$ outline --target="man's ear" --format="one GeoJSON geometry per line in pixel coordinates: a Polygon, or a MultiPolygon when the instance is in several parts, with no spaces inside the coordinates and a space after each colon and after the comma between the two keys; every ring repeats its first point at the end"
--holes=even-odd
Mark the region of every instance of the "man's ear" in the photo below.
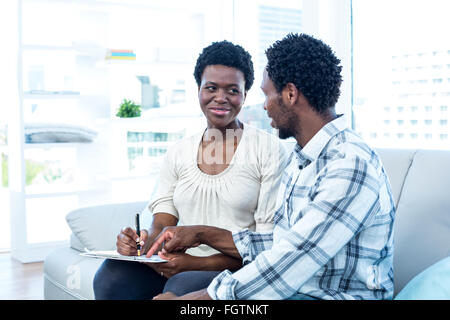
{"type": "Polygon", "coordinates": [[[284,101],[290,105],[295,105],[299,97],[299,91],[297,87],[292,83],[287,83],[283,89],[283,98],[286,100],[284,101]]]}

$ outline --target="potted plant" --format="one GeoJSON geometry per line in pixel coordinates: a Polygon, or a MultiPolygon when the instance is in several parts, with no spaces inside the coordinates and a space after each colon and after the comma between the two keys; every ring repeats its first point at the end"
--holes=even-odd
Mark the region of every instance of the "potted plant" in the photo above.
{"type": "Polygon", "coordinates": [[[139,117],[141,114],[141,106],[133,102],[132,100],[124,99],[120,106],[116,116],[122,118],[128,118],[139,117]]]}

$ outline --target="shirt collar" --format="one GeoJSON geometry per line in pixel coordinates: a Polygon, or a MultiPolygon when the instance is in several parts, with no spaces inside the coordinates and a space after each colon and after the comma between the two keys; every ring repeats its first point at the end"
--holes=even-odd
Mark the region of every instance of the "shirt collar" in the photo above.
{"type": "Polygon", "coordinates": [[[294,150],[301,163],[305,163],[306,162],[310,163],[317,159],[320,154],[329,141],[333,137],[338,133],[348,128],[347,121],[346,117],[342,115],[338,115],[338,117],[332,121],[328,123],[317,132],[313,137],[303,148],[297,143],[294,150]]]}

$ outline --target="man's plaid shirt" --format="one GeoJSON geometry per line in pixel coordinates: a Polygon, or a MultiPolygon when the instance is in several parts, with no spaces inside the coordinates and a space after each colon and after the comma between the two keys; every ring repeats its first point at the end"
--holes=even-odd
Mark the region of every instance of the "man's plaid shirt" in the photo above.
{"type": "Polygon", "coordinates": [[[303,294],[322,299],[393,299],[393,227],[395,206],[389,181],[378,156],[362,139],[346,126],[346,119],[342,116],[323,127],[307,144],[303,149],[297,144],[290,157],[284,172],[278,195],[277,211],[274,216],[274,230],[269,233],[258,233],[245,230],[233,233],[234,241],[245,265],[234,274],[227,270],[218,275],[208,287],[208,293],[214,299],[285,299],[297,294],[303,294]]]}

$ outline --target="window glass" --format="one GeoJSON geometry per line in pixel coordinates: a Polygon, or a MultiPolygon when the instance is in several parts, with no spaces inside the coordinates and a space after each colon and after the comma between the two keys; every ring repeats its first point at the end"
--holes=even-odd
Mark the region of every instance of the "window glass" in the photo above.
{"type": "Polygon", "coordinates": [[[254,65],[255,75],[255,80],[252,88],[247,96],[245,108],[241,112],[240,119],[255,126],[270,132],[274,131],[270,125],[270,121],[262,105],[264,100],[264,96],[260,88],[263,71],[267,62],[265,50],[276,41],[281,39],[289,33],[300,33],[303,29],[303,0],[285,0],[277,1],[257,0],[255,1],[234,1],[234,20],[235,18],[234,31],[235,41],[251,53],[254,65]]]}
{"type": "Polygon", "coordinates": [[[445,0],[352,0],[353,19],[354,103],[353,108],[355,129],[371,144],[376,147],[450,149],[450,144],[447,138],[450,132],[448,106],[450,102],[450,84],[447,80],[450,76],[450,45],[446,31],[450,29],[448,14],[450,3],[445,0]],[[381,133],[375,137],[374,132],[381,133]]]}
{"type": "Polygon", "coordinates": [[[10,117],[11,110],[16,107],[18,103],[17,92],[17,51],[13,49],[17,47],[18,40],[17,35],[17,5],[16,1],[3,1],[0,5],[0,21],[1,39],[0,62],[0,91],[1,95],[0,110],[0,251],[10,247],[10,204],[8,174],[8,160],[9,156],[8,143],[8,121],[10,117]]]}

